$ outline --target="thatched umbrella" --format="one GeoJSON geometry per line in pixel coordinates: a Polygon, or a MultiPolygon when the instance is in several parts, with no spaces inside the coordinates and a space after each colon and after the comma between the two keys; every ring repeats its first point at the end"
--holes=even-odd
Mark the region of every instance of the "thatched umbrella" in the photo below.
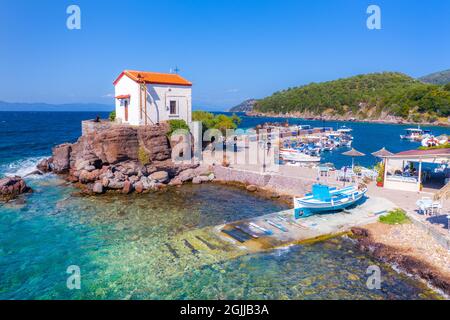
{"type": "Polygon", "coordinates": [[[434,198],[435,200],[448,199],[450,198],[450,182],[449,182],[434,195],[434,198]]]}
{"type": "Polygon", "coordinates": [[[393,153],[385,149],[385,147],[383,147],[383,148],[377,151],[372,153],[373,156],[380,158],[384,158],[390,156],[394,155],[393,154],[393,153]]]}
{"type": "Polygon", "coordinates": [[[354,158],[356,157],[360,157],[365,156],[365,154],[356,150],[353,147],[351,150],[343,153],[342,154],[346,156],[351,156],[352,158],[352,170],[354,167],[354,158]]]}

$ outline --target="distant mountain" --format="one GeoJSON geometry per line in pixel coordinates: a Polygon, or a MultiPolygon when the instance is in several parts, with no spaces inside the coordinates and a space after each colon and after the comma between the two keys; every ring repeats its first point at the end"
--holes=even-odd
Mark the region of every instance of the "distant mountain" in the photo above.
{"type": "Polygon", "coordinates": [[[249,99],[234,107],[229,110],[231,112],[245,112],[252,111],[255,104],[256,104],[257,100],[255,99],[249,99]]]}
{"type": "Polygon", "coordinates": [[[109,112],[113,110],[115,106],[109,105],[90,103],[59,104],[35,103],[12,103],[8,102],[0,101],[0,111],[46,111],[57,112],[90,111],[109,112]]]}
{"type": "Polygon", "coordinates": [[[420,81],[427,83],[440,85],[444,85],[448,83],[450,83],[450,69],[448,70],[442,71],[430,74],[419,78],[420,81]]]}
{"type": "Polygon", "coordinates": [[[257,101],[253,113],[295,115],[299,117],[313,117],[318,116],[339,119],[384,119],[391,117],[417,122],[435,122],[450,116],[450,91],[447,87],[424,83],[401,73],[390,72],[365,74],[337,80],[306,85],[277,92],[270,96],[257,101]]]}

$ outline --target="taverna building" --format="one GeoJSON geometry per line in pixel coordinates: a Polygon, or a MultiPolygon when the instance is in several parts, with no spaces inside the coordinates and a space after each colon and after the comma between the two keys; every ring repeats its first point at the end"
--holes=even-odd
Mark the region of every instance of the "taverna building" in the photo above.
{"type": "Polygon", "coordinates": [[[116,121],[120,123],[134,125],[152,125],[165,121],[175,119],[183,119],[187,124],[191,123],[192,101],[192,83],[177,74],[171,74],[141,71],[125,70],[118,77],[114,82],[115,90],[115,101],[116,121]]]}

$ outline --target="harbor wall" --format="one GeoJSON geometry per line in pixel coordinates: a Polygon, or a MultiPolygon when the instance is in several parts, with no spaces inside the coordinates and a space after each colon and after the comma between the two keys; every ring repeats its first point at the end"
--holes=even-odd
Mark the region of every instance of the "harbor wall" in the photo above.
{"type": "Polygon", "coordinates": [[[98,122],[93,121],[95,120],[85,120],[81,122],[82,132],[82,136],[85,136],[89,134],[97,134],[104,131],[111,129],[112,127],[115,123],[112,122],[107,120],[101,120],[98,122]]]}
{"type": "Polygon", "coordinates": [[[312,184],[317,182],[315,179],[290,177],[290,176],[281,175],[274,173],[266,173],[219,166],[214,166],[213,171],[217,180],[225,182],[236,182],[248,185],[254,185],[265,189],[274,191],[280,194],[295,196],[302,196],[306,193],[312,192],[311,191],[312,184]]]}

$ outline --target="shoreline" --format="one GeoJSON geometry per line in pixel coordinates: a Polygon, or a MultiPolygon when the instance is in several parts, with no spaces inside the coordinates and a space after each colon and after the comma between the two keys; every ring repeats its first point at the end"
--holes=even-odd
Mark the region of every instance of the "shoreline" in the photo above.
{"type": "MultiPolygon", "coordinates": [[[[306,245],[326,241],[332,238],[339,238],[344,235],[348,235],[354,240],[357,249],[378,261],[388,264],[393,270],[399,273],[405,273],[408,278],[424,282],[431,287],[430,289],[441,295],[447,300],[450,295],[450,276],[444,273],[437,264],[430,264],[419,259],[417,252],[417,248],[411,246],[411,251],[406,252],[405,250],[385,243],[379,239],[384,233],[385,229],[395,230],[399,226],[393,226],[385,225],[378,222],[370,224],[352,228],[350,232],[327,235],[318,239],[313,239],[298,243],[306,245]],[[380,231],[379,226],[383,227],[380,231]]],[[[214,185],[235,187],[247,192],[251,195],[280,203],[287,204],[290,199],[287,194],[279,193],[269,188],[259,187],[253,191],[249,190],[252,185],[242,182],[234,181],[236,182],[214,180],[209,183],[214,185]]],[[[69,183],[77,189],[81,188],[79,184],[67,181],[68,174],[55,174],[53,175],[69,183]]],[[[182,185],[171,186],[158,190],[163,192],[172,189],[177,189],[193,183],[190,182],[182,185]]],[[[128,196],[121,192],[111,191],[104,194],[103,196],[108,196],[108,194],[121,194],[128,196]]],[[[80,195],[87,196],[80,189],[80,195]]],[[[77,196],[75,193],[70,196],[77,196]]]]}
{"type": "Polygon", "coordinates": [[[352,228],[353,237],[359,250],[368,254],[376,260],[385,263],[389,264],[392,268],[405,273],[410,277],[423,281],[430,286],[434,290],[442,293],[447,300],[450,295],[450,276],[448,262],[450,258],[449,252],[444,258],[436,258],[437,256],[445,254],[443,248],[438,248],[439,244],[435,243],[420,230],[411,223],[400,225],[388,225],[379,222],[359,227],[352,228]],[[414,242],[414,239],[404,237],[402,240],[392,240],[400,234],[401,230],[407,228],[410,232],[415,234],[417,238],[430,240],[429,244],[420,243],[414,242]],[[423,252],[423,245],[432,246],[436,251],[429,253],[423,252]]]}
{"type": "Polygon", "coordinates": [[[310,121],[337,121],[344,122],[367,123],[381,124],[394,125],[412,125],[416,126],[420,125],[442,127],[450,127],[450,120],[446,123],[438,122],[439,123],[421,122],[417,122],[409,121],[395,117],[388,119],[359,119],[351,117],[334,117],[330,116],[326,117],[307,115],[298,113],[290,114],[271,113],[249,112],[245,112],[245,116],[256,118],[262,117],[279,118],[285,118],[300,119],[310,121]]]}

